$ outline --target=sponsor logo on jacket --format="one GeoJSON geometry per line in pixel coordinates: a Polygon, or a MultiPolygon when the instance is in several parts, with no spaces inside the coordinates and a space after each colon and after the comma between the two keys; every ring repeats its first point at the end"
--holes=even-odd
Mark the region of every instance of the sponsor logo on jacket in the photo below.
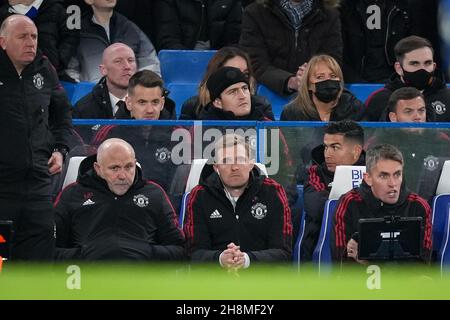
{"type": "Polygon", "coordinates": [[[142,207],[147,207],[149,203],[149,199],[145,196],[141,194],[133,196],[133,200],[134,204],[138,206],[139,207],[144,208],[142,207]]]}
{"type": "Polygon", "coordinates": [[[261,203],[257,203],[251,207],[251,213],[254,218],[260,220],[266,217],[267,211],[267,206],[261,203]]]}
{"type": "Polygon", "coordinates": [[[158,162],[160,163],[164,163],[171,159],[171,152],[168,148],[164,147],[160,148],[158,148],[155,153],[155,157],[158,162]]]}
{"type": "Polygon", "coordinates": [[[222,216],[218,210],[217,209],[213,211],[210,216],[210,219],[213,219],[222,218],[222,216]]]}
{"type": "Polygon", "coordinates": [[[33,76],[33,83],[35,87],[39,90],[41,90],[43,88],[44,84],[44,77],[39,73],[38,73],[33,76]]]}

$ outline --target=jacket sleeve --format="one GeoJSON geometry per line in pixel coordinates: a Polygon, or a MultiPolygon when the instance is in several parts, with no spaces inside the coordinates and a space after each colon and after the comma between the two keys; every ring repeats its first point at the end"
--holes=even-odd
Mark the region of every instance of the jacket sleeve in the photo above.
{"type": "Polygon", "coordinates": [[[322,183],[321,187],[317,185],[311,180],[311,175],[314,173],[310,173],[307,180],[304,190],[304,199],[305,229],[301,245],[302,259],[310,260],[320,234],[325,203],[328,199],[329,195],[329,191],[322,183]]]}
{"type": "Polygon", "coordinates": [[[166,49],[185,50],[190,49],[185,46],[182,42],[183,35],[180,26],[180,22],[177,14],[177,10],[174,0],[156,0],[154,6],[155,6],[156,20],[157,32],[156,30],[157,38],[157,43],[159,50],[166,49]]]}
{"type": "Polygon", "coordinates": [[[350,197],[350,193],[345,193],[340,199],[335,212],[332,226],[330,243],[331,247],[331,251],[333,260],[340,261],[347,259],[346,252],[347,244],[356,230],[353,228],[354,224],[354,213],[358,209],[354,201],[351,201],[350,197]]]}
{"type": "Polygon", "coordinates": [[[70,146],[70,142],[72,138],[72,116],[71,112],[72,107],[68,99],[65,91],[58,79],[55,69],[49,64],[50,73],[52,78],[51,85],[52,85],[49,109],[49,126],[55,140],[55,145],[60,145],[68,147],[70,146]]]}
{"type": "Polygon", "coordinates": [[[71,216],[70,209],[68,203],[68,196],[67,192],[61,191],[56,200],[55,205],[55,220],[56,242],[55,259],[58,260],[74,259],[81,258],[81,248],[73,246],[72,232],[71,223],[71,216]]]}
{"type": "Polygon", "coordinates": [[[226,39],[223,45],[224,46],[236,45],[239,41],[241,29],[242,15],[242,6],[241,1],[235,0],[233,5],[228,15],[225,25],[224,35],[226,39]]]}
{"type": "Polygon", "coordinates": [[[256,79],[261,83],[265,85],[279,94],[286,94],[285,90],[288,79],[294,75],[294,74],[276,67],[272,63],[267,47],[266,41],[263,35],[259,32],[258,17],[252,16],[247,9],[245,10],[242,19],[242,29],[239,44],[250,56],[255,73],[256,79]]]}
{"type": "Polygon", "coordinates": [[[190,192],[184,227],[187,243],[187,251],[192,261],[203,262],[209,261],[219,263],[219,256],[222,251],[220,250],[211,250],[212,245],[207,224],[205,220],[205,215],[201,206],[203,187],[197,186],[190,192]]]}
{"type": "Polygon", "coordinates": [[[157,232],[158,244],[152,244],[151,246],[153,258],[160,260],[182,260],[185,258],[184,245],[184,234],[178,227],[177,217],[170,201],[167,195],[161,187],[155,183],[151,182],[158,188],[157,198],[153,199],[153,204],[159,204],[159,207],[155,208],[154,209],[157,214],[157,232]]]}
{"type": "Polygon", "coordinates": [[[282,186],[277,183],[273,184],[274,189],[274,194],[272,206],[273,210],[271,213],[270,228],[268,235],[267,245],[268,249],[255,251],[250,251],[246,252],[249,256],[251,261],[268,262],[276,262],[287,261],[291,258],[292,252],[292,232],[291,213],[286,194],[282,186]]]}
{"type": "Polygon", "coordinates": [[[414,216],[422,217],[423,221],[423,232],[422,237],[423,241],[422,246],[422,258],[426,263],[431,261],[432,248],[433,250],[432,241],[432,225],[431,220],[432,212],[430,207],[426,200],[416,194],[412,193],[409,197],[413,202],[416,209],[414,216]]]}

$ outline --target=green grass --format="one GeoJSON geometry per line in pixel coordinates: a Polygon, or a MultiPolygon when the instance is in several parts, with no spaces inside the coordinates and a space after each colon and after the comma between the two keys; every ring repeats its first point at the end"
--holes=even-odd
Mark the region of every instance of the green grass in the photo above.
{"type": "Polygon", "coordinates": [[[361,266],[345,267],[344,271],[335,270],[333,274],[319,277],[315,268],[303,268],[299,274],[292,266],[254,266],[247,270],[242,270],[237,273],[229,272],[213,266],[195,266],[190,269],[185,265],[127,264],[79,264],[81,272],[81,290],[69,290],[66,284],[71,274],[65,273],[69,264],[45,265],[16,264],[6,263],[0,275],[0,300],[9,299],[151,299],[166,300],[205,299],[209,300],[244,299],[285,299],[289,300],[294,299],[450,299],[450,274],[442,278],[437,268],[419,266],[381,267],[381,290],[369,290],[366,284],[369,277],[366,268],[361,266]]]}

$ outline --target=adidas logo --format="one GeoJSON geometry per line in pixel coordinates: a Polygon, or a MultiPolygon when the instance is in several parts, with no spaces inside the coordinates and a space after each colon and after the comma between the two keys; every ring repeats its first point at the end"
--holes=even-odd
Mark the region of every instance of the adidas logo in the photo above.
{"type": "Polygon", "coordinates": [[[94,202],[90,199],[86,200],[83,204],[83,206],[92,205],[96,203],[94,202]]]}
{"type": "Polygon", "coordinates": [[[222,216],[217,209],[210,215],[210,219],[222,218],[222,216]]]}

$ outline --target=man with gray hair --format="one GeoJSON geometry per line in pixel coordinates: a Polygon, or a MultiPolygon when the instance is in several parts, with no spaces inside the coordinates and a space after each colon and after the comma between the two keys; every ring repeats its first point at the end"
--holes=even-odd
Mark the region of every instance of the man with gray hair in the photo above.
{"type": "Polygon", "coordinates": [[[404,165],[402,153],[394,146],[387,144],[380,144],[369,149],[366,154],[366,172],[361,186],[348,192],[341,197],[335,213],[332,230],[332,249],[334,259],[341,261],[346,257],[352,258],[359,263],[365,263],[358,259],[358,240],[357,231],[359,219],[366,218],[382,218],[386,216],[415,217],[422,217],[423,221],[422,248],[422,256],[424,260],[429,260],[432,247],[431,232],[431,210],[427,202],[416,194],[411,192],[406,188],[403,178],[403,169],[404,165]]]}
{"type": "Polygon", "coordinates": [[[140,168],[136,164],[135,154],[131,145],[122,139],[113,138],[105,141],[99,146],[97,155],[89,156],[81,162],[77,182],[63,189],[56,202],[56,259],[118,260],[181,260],[184,256],[184,237],[182,231],[178,229],[176,214],[164,190],[155,182],[143,180],[140,168]]]}
{"type": "Polygon", "coordinates": [[[202,262],[217,262],[223,267],[229,269],[248,268],[252,262],[276,262],[287,261],[291,258],[292,244],[291,240],[292,236],[291,214],[284,189],[275,181],[266,177],[255,167],[254,162],[250,155],[250,148],[243,137],[235,134],[225,134],[215,145],[215,151],[214,164],[206,164],[201,173],[199,185],[192,190],[189,197],[186,220],[184,228],[188,244],[188,252],[193,261],[202,262]]]}
{"type": "Polygon", "coordinates": [[[59,173],[68,150],[71,133],[71,106],[59,81],[55,70],[48,59],[37,50],[38,38],[38,31],[32,20],[26,16],[14,14],[5,19],[0,28],[0,104],[1,108],[0,125],[0,143],[2,147],[0,153],[0,220],[13,220],[15,235],[12,245],[12,259],[53,259],[54,249],[54,227],[51,182],[51,176],[59,173]]]}

